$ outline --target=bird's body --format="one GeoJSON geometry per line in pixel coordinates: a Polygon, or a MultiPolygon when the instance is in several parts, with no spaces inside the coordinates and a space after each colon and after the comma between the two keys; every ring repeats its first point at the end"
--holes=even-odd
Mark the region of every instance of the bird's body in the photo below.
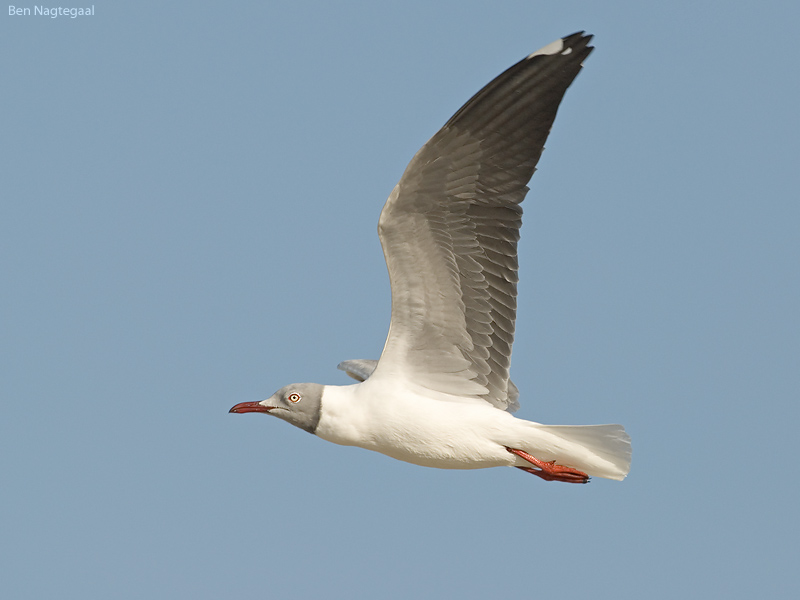
{"type": "Polygon", "coordinates": [[[518,448],[544,461],[555,460],[591,475],[620,480],[626,475],[629,458],[629,443],[623,429],[617,425],[585,426],[548,426],[517,418],[480,400],[474,401],[417,388],[403,379],[381,381],[377,378],[346,386],[324,386],[321,402],[323,410],[315,435],[336,444],[355,446],[378,452],[399,460],[422,466],[449,469],[473,469],[504,466],[528,466],[525,460],[509,452],[506,448],[518,448]]]}
{"type": "Polygon", "coordinates": [[[378,227],[392,286],[392,313],[389,333],[380,360],[346,361],[339,366],[360,382],[346,387],[296,383],[282,388],[266,401],[238,403],[231,411],[270,413],[330,442],[369,449],[406,462],[429,467],[460,470],[513,465],[547,480],[583,483],[592,475],[623,480],[630,466],[630,440],[621,425],[550,426],[514,418],[519,392],[508,377],[516,313],[517,247],[524,197],[562,98],[591,51],[590,37],[580,32],[547,45],[502,73],[474,96],[415,155],[383,208],[378,227]]]}

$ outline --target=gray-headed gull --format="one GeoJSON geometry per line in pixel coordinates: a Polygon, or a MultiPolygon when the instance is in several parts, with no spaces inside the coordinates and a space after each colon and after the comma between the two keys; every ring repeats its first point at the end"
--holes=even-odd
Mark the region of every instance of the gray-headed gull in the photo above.
{"type": "Polygon", "coordinates": [[[514,418],[519,391],[508,378],[516,312],[517,252],[523,200],[563,96],[591,52],[590,35],[579,32],[545,46],[505,71],[476,94],[416,153],[382,209],[378,229],[391,281],[392,300],[390,329],[380,360],[351,360],[338,366],[360,382],[343,386],[304,383],[285,386],[265,401],[237,403],[229,412],[271,414],[331,442],[373,450],[412,464],[447,469],[474,469],[511,465],[550,481],[585,483],[592,476],[621,480],[630,472],[631,442],[622,425],[551,426],[514,418]]]}

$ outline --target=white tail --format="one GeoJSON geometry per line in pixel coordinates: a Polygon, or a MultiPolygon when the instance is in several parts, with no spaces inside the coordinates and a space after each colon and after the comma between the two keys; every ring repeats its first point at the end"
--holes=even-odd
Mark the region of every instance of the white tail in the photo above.
{"type": "Polygon", "coordinates": [[[609,479],[622,480],[629,473],[631,460],[631,440],[623,426],[618,424],[607,424],[603,425],[554,426],[548,425],[536,425],[541,429],[556,436],[569,443],[570,448],[566,453],[573,456],[568,457],[562,454],[559,463],[586,471],[588,474],[609,479]]]}

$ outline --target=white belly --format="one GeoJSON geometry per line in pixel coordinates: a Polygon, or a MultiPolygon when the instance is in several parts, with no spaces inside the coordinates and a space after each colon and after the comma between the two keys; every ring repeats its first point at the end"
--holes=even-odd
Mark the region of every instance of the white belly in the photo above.
{"type": "Polygon", "coordinates": [[[513,434],[519,421],[509,414],[483,402],[456,401],[429,398],[407,390],[382,390],[380,395],[372,393],[380,390],[364,384],[342,387],[326,386],[322,401],[322,414],[316,433],[321,438],[339,444],[357,446],[382,453],[396,459],[423,466],[451,469],[471,469],[513,465],[516,458],[506,450],[505,445],[513,445],[518,437],[513,434]]]}

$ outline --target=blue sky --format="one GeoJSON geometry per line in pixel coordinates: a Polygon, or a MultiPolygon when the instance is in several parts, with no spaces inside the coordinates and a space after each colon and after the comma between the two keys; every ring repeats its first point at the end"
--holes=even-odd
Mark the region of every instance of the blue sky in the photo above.
{"type": "Polygon", "coordinates": [[[5,598],[565,598],[796,597],[798,544],[797,422],[800,418],[800,131],[796,2],[527,2],[294,3],[283,8],[260,2],[97,2],[94,17],[0,17],[2,197],[0,201],[0,383],[3,411],[0,421],[0,594],[5,598]],[[521,417],[547,423],[623,422],[634,439],[633,470],[624,483],[596,480],[587,486],[547,483],[508,468],[456,473],[415,467],[358,449],[333,446],[273,418],[226,413],[235,403],[262,399],[289,382],[347,383],[335,366],[343,358],[378,358],[388,326],[391,296],[375,227],[382,204],[415,151],[481,86],[528,53],[579,29],[595,34],[595,51],[566,95],[524,207],[519,309],[512,375],[521,390],[521,417]]]}

